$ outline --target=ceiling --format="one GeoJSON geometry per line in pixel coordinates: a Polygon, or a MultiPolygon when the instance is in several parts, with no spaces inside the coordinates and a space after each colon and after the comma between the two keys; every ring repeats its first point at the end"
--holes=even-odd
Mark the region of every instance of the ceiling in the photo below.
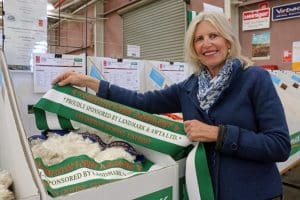
{"type": "Polygon", "coordinates": [[[84,14],[80,15],[80,11],[85,10],[86,6],[102,0],[47,0],[49,1],[47,2],[52,4],[54,8],[55,9],[47,12],[48,16],[48,24],[52,24],[57,22],[59,18],[60,19],[80,20],[84,20],[84,14]]]}
{"type": "MultiPolygon", "coordinates": [[[[54,6],[55,10],[54,11],[58,12],[60,9],[60,12],[71,13],[78,9],[79,8],[92,1],[93,0],[48,0],[48,3],[50,3],[54,6]]],[[[95,2],[94,0],[93,2],[95,2]]]]}

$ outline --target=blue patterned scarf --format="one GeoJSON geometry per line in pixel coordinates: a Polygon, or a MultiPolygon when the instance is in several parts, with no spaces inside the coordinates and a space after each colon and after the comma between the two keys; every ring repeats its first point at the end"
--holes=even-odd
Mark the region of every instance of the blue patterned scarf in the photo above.
{"type": "Polygon", "coordinates": [[[228,86],[233,67],[232,67],[234,59],[226,61],[226,62],[217,75],[213,78],[211,76],[208,70],[206,69],[201,70],[198,79],[199,90],[197,95],[200,105],[201,108],[207,112],[205,113],[207,113],[209,109],[217,99],[220,95],[223,90],[228,86]]]}

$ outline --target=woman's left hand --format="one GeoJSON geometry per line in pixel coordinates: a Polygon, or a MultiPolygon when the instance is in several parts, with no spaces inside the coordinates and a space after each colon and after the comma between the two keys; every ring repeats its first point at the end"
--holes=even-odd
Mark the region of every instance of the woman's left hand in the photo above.
{"type": "Polygon", "coordinates": [[[189,141],[202,142],[214,142],[216,141],[218,136],[219,128],[218,126],[209,125],[198,120],[186,120],[188,121],[184,121],[184,129],[187,135],[187,137],[191,140],[189,141]]]}

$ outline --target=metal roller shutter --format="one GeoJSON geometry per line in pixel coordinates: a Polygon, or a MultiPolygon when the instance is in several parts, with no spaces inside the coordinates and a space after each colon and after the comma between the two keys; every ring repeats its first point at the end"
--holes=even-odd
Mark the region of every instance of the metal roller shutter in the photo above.
{"type": "Polygon", "coordinates": [[[140,46],[141,59],[153,60],[172,61],[183,61],[183,50],[184,38],[186,27],[186,4],[181,0],[158,0],[123,14],[123,27],[124,35],[123,37],[124,41],[123,46],[124,58],[127,54],[127,45],[136,45],[140,46]]]}

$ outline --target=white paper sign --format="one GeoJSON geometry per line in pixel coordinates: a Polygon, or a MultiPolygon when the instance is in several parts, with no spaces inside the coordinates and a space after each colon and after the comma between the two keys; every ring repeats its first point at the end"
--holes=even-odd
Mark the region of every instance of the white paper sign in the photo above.
{"type": "Polygon", "coordinates": [[[140,57],[140,46],[134,45],[127,45],[127,56],[132,57],[140,57]]]}
{"type": "Polygon", "coordinates": [[[72,55],[65,55],[57,56],[54,54],[35,54],[33,55],[34,61],[34,92],[37,93],[44,93],[48,91],[52,86],[51,83],[54,78],[63,72],[67,70],[74,70],[81,73],[85,73],[85,61],[84,56],[72,55]]]}
{"type": "Polygon", "coordinates": [[[146,63],[145,61],[146,79],[146,90],[150,90],[161,89],[170,86],[171,84],[178,83],[182,81],[188,77],[188,67],[185,63],[177,62],[169,63],[171,62],[155,61],[147,61],[146,63]]]}
{"type": "Polygon", "coordinates": [[[4,44],[4,50],[6,57],[8,65],[23,65],[27,66],[32,65],[32,53],[43,53],[47,51],[47,9],[46,11],[47,4],[47,0],[10,0],[8,1],[4,1],[3,4],[5,13],[4,18],[4,33],[5,37],[4,44]]]}
{"type": "Polygon", "coordinates": [[[126,59],[121,60],[109,58],[103,58],[102,61],[102,72],[106,80],[107,80],[111,83],[128,89],[135,90],[137,91],[141,89],[140,86],[141,76],[140,78],[141,71],[143,67],[143,62],[138,60],[134,60],[126,59]]]}
{"type": "Polygon", "coordinates": [[[268,28],[270,27],[270,8],[265,8],[263,9],[254,10],[243,12],[242,21],[242,29],[243,31],[268,28]]]}

